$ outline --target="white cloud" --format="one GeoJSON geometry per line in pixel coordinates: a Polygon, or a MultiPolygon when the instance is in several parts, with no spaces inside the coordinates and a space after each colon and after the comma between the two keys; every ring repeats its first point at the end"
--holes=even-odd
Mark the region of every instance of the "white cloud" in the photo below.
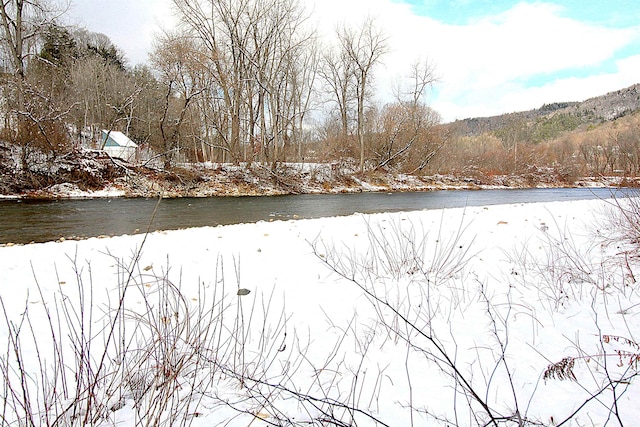
{"type": "MultiPolygon", "coordinates": [[[[629,29],[608,28],[581,22],[564,17],[562,7],[549,3],[520,3],[503,13],[471,21],[465,25],[448,25],[430,18],[415,15],[409,6],[395,0],[302,0],[312,14],[311,22],[318,24],[320,35],[331,38],[338,23],[358,24],[368,15],[377,18],[377,22],[387,33],[392,50],[386,58],[384,67],[379,68],[376,80],[380,99],[390,99],[391,86],[401,74],[405,76],[412,61],[427,57],[433,60],[441,80],[430,104],[447,120],[508,112],[538,107],[547,102],[578,100],[637,83],[638,57],[617,61],[606,74],[592,75],[584,71],[613,60],[615,53],[625,46],[640,46],[640,27],[629,29]],[[555,72],[579,69],[584,77],[553,78],[555,72]],[[534,78],[537,87],[528,87],[527,82],[534,78]]],[[[124,49],[133,64],[145,61],[158,23],[171,24],[171,0],[112,0],[108,9],[101,0],[83,0],[77,9],[89,29],[109,35],[116,44],[124,49]]]]}
{"type": "Polygon", "coordinates": [[[452,119],[496,114],[538,107],[547,102],[577,100],[602,93],[593,93],[593,88],[608,86],[603,84],[594,86],[592,80],[605,80],[616,86],[610,90],[625,87],[638,81],[628,73],[624,74],[620,71],[598,79],[593,76],[555,81],[553,74],[565,70],[586,70],[612,60],[616,51],[638,39],[638,30],[603,28],[560,17],[561,8],[543,3],[528,4],[522,3],[503,14],[475,22],[465,26],[449,26],[436,23],[430,34],[442,41],[434,46],[432,52],[443,78],[438,97],[433,103],[446,119],[452,119]],[[527,88],[526,80],[534,77],[537,81],[539,88],[527,88]],[[548,81],[542,80],[546,74],[548,81]]]}
{"type": "Polygon", "coordinates": [[[312,7],[324,35],[331,34],[336,24],[343,21],[356,23],[368,14],[379,17],[378,23],[385,27],[393,50],[386,58],[385,67],[380,69],[377,80],[382,99],[390,99],[390,82],[407,73],[409,64],[418,58],[428,57],[435,63],[440,79],[436,96],[431,100],[432,106],[441,113],[446,120],[477,116],[497,114],[538,107],[547,102],[578,100],[627,86],[638,81],[630,66],[623,69],[624,62],[620,62],[618,72],[602,75],[591,76],[583,71],[612,60],[616,51],[640,39],[638,29],[618,29],[591,25],[562,16],[563,8],[550,3],[520,3],[503,13],[471,21],[465,25],[448,25],[430,18],[415,15],[407,5],[387,0],[306,0],[312,7]],[[556,80],[553,73],[573,69],[588,77],[556,80]],[[533,78],[539,87],[527,87],[526,81],[533,78]]]}
{"type": "Polygon", "coordinates": [[[504,103],[516,105],[520,102],[524,105],[521,109],[530,108],[531,104],[538,107],[545,103],[557,101],[580,101],[597,96],[629,86],[638,82],[637,70],[640,69],[640,54],[616,62],[616,72],[595,74],[587,77],[579,78],[571,77],[552,81],[540,87],[523,88],[516,94],[508,94],[504,96],[504,103]],[[517,96],[522,99],[513,99],[517,96]]]}

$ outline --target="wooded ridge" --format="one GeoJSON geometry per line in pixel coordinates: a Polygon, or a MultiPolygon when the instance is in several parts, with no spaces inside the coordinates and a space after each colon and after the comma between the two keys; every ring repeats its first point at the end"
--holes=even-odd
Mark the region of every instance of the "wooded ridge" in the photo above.
{"type": "Polygon", "coordinates": [[[487,132],[494,132],[508,127],[517,122],[529,122],[544,119],[549,120],[556,115],[565,115],[577,118],[575,124],[590,124],[595,125],[620,118],[630,114],[640,109],[640,84],[635,84],[631,86],[579,102],[557,102],[544,105],[537,109],[488,117],[469,118],[455,121],[450,124],[461,136],[477,136],[487,132]]]}

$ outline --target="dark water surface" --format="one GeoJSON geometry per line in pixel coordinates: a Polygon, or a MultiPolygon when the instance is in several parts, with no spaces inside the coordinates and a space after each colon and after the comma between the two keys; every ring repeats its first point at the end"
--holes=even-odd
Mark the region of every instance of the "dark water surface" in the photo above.
{"type": "Polygon", "coordinates": [[[147,231],[156,204],[158,208],[150,230],[163,230],[253,222],[275,219],[312,218],[347,215],[357,212],[372,213],[531,202],[562,201],[604,198],[623,194],[624,190],[580,188],[576,189],[457,190],[396,193],[367,193],[328,195],[303,195],[248,197],[229,197],[164,199],[158,204],[158,199],[133,199],[117,198],[45,201],[15,200],[0,201],[0,243],[15,243],[42,242],[64,238],[130,234],[147,231]]]}

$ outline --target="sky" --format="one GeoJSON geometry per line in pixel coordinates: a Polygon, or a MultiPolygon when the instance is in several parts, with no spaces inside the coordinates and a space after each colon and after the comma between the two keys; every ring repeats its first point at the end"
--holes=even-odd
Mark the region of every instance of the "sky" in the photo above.
{"type": "MultiPolygon", "coordinates": [[[[390,51],[376,72],[376,85],[379,102],[392,100],[392,89],[408,72],[410,64],[418,60],[428,59],[436,68],[437,82],[426,100],[446,121],[506,113],[540,107],[546,103],[584,100],[640,82],[640,7],[635,0],[558,0],[536,1],[484,0],[300,0],[305,4],[322,36],[329,37],[337,24],[345,23],[357,25],[367,16],[373,17],[389,39],[390,51]]],[[[105,33],[124,51],[131,64],[144,63],[151,48],[154,34],[161,26],[172,27],[171,0],[76,0],[69,14],[73,22],[93,31],[105,33]]]]}

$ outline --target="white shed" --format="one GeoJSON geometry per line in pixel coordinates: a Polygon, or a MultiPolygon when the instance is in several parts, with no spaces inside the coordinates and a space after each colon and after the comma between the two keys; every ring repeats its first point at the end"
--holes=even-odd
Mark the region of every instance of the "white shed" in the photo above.
{"type": "Polygon", "coordinates": [[[102,135],[101,142],[105,152],[106,152],[113,157],[117,157],[130,162],[136,160],[137,156],[138,145],[135,143],[123,133],[118,131],[112,131],[102,130],[102,135]]]}

